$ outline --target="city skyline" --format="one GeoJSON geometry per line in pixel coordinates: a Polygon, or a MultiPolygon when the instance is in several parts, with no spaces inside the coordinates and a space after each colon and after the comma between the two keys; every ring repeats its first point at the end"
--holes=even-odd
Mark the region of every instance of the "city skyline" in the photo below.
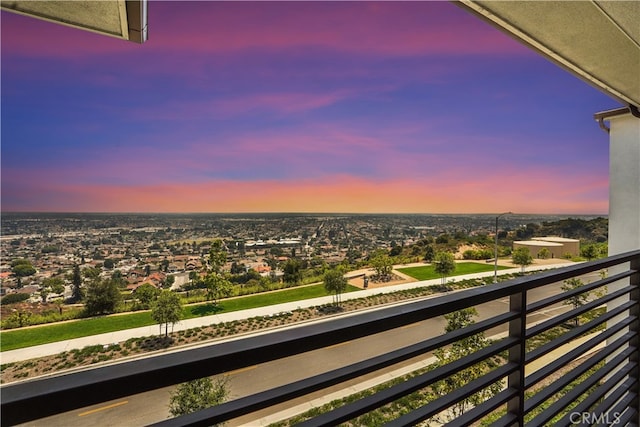
{"type": "Polygon", "coordinates": [[[438,2],[281,2],[197,2],[189,3],[151,2],[149,42],[139,45],[2,12],[2,211],[154,212],[300,212],[477,213],[504,212],[571,214],[606,214],[608,210],[608,138],[593,119],[593,112],[618,107],[616,102],[455,5],[438,2]]]}

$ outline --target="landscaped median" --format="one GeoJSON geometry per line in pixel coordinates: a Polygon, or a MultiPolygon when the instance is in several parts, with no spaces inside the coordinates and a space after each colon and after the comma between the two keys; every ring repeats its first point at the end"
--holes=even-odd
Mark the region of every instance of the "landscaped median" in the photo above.
{"type": "MultiPolygon", "coordinates": [[[[152,318],[149,311],[145,311],[77,320],[54,324],[30,327],[0,332],[0,350],[5,351],[94,335],[147,326],[157,324],[152,318]]],[[[202,303],[183,307],[182,320],[227,312],[237,311],[289,302],[326,296],[327,294],[322,284],[292,288],[279,291],[221,300],[218,304],[202,303]]],[[[345,292],[352,292],[360,289],[349,285],[345,292]]]]}

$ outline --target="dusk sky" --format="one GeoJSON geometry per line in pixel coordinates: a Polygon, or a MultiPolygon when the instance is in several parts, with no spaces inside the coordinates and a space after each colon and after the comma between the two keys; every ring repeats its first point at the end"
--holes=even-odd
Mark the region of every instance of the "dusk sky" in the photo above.
{"type": "Polygon", "coordinates": [[[442,2],[151,2],[149,6],[149,41],[141,45],[7,13],[1,12],[1,211],[112,212],[250,212],[523,213],[604,214],[608,212],[608,137],[593,120],[593,112],[619,107],[618,103],[457,6],[442,2]]]}

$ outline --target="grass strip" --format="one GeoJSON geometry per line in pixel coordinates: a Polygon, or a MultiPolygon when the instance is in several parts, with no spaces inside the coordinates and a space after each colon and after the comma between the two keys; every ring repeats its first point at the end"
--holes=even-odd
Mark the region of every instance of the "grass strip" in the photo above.
{"type": "MultiPolygon", "coordinates": [[[[428,280],[441,278],[441,275],[435,271],[435,265],[425,265],[425,266],[398,268],[397,270],[418,280],[428,280]]],[[[456,263],[456,268],[453,274],[449,275],[450,277],[462,275],[494,271],[494,264],[484,264],[472,262],[462,262],[460,263],[456,263]]],[[[513,267],[498,266],[498,270],[502,270],[511,268],[513,267]]]]}
{"type": "MultiPolygon", "coordinates": [[[[50,325],[46,325],[17,330],[4,331],[0,333],[0,351],[6,351],[38,345],[105,333],[153,325],[157,323],[152,319],[149,311],[83,319],[50,325]]],[[[328,296],[323,284],[319,285],[285,289],[280,291],[252,295],[219,301],[217,305],[211,303],[183,306],[182,320],[229,312],[242,310],[319,297],[328,296]]],[[[345,292],[352,292],[360,289],[349,285],[345,292]]]]}

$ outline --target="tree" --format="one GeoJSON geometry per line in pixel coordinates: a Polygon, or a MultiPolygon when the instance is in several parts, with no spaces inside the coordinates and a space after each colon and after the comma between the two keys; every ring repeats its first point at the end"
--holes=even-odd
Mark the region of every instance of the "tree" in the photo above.
{"type": "MultiPolygon", "coordinates": [[[[576,309],[584,305],[588,300],[591,292],[583,292],[567,298],[564,302],[565,305],[569,305],[576,309]]],[[[562,291],[567,292],[571,291],[580,287],[584,285],[581,279],[577,278],[572,278],[564,281],[564,285],[561,286],[562,291]]],[[[575,326],[579,326],[579,317],[577,316],[574,318],[575,326]]]]}
{"type": "Polygon", "coordinates": [[[435,256],[435,251],[432,245],[431,244],[427,244],[425,247],[425,253],[424,260],[427,262],[431,263],[433,260],[435,256]]]}
{"type": "Polygon", "coordinates": [[[289,259],[285,264],[283,270],[283,279],[285,283],[290,284],[295,284],[299,283],[302,279],[301,262],[297,259],[289,259]]]}
{"type": "Polygon", "coordinates": [[[205,279],[205,284],[207,288],[207,298],[216,304],[218,299],[226,297],[231,295],[232,289],[232,284],[227,280],[219,274],[215,273],[210,273],[205,279]]]}
{"type": "MultiPolygon", "coordinates": [[[[431,388],[437,399],[453,393],[469,383],[481,377],[493,369],[499,364],[499,360],[495,358],[482,361],[470,367],[455,373],[444,379],[433,384],[431,388]]],[[[444,366],[480,350],[490,345],[491,341],[485,337],[483,333],[479,333],[455,342],[448,348],[441,347],[434,351],[437,361],[435,366],[444,366]]],[[[502,390],[502,384],[497,382],[464,399],[450,407],[445,416],[445,420],[436,420],[442,424],[456,419],[469,410],[496,395],[502,390]]],[[[476,322],[472,319],[478,314],[474,307],[461,310],[444,315],[447,322],[445,329],[447,333],[469,326],[476,322]]]]}
{"type": "Polygon", "coordinates": [[[45,287],[41,287],[40,291],[39,293],[43,304],[46,303],[47,299],[48,294],[49,296],[50,291],[49,289],[45,287]]]}
{"type": "Polygon", "coordinates": [[[449,243],[449,236],[446,234],[442,234],[438,236],[435,241],[438,244],[445,244],[449,243]]]}
{"type": "Polygon", "coordinates": [[[20,258],[12,261],[12,271],[16,278],[16,286],[19,290],[23,286],[22,279],[25,277],[33,275],[36,273],[36,269],[33,266],[29,260],[20,258]]]}
{"type": "Polygon", "coordinates": [[[182,310],[180,298],[175,292],[168,290],[162,290],[152,307],[151,312],[152,319],[160,325],[160,333],[162,333],[162,326],[165,325],[165,337],[168,337],[168,327],[171,322],[172,326],[179,321],[182,315],[182,310]]]}
{"type": "Polygon", "coordinates": [[[87,267],[82,270],[82,276],[89,280],[95,280],[99,278],[101,270],[99,268],[95,267],[87,267]]]}
{"type": "Polygon", "coordinates": [[[113,259],[109,258],[108,258],[104,260],[103,267],[106,269],[113,269],[115,265],[115,261],[113,259]]]}
{"type": "Polygon", "coordinates": [[[455,271],[456,266],[454,256],[452,253],[446,252],[438,252],[435,257],[434,262],[434,271],[441,275],[442,282],[443,286],[446,282],[446,277],[455,271]]]}
{"type": "Polygon", "coordinates": [[[87,315],[91,316],[105,314],[110,314],[115,312],[118,305],[122,299],[117,282],[111,279],[99,280],[101,279],[96,279],[87,286],[86,295],[85,308],[87,315]]]}
{"type": "Polygon", "coordinates": [[[52,293],[56,294],[60,294],[64,292],[64,283],[62,279],[58,277],[53,277],[44,279],[41,288],[40,295],[44,304],[47,299],[48,294],[52,293]]]}
{"type": "Polygon", "coordinates": [[[548,248],[545,247],[545,248],[540,249],[537,254],[537,257],[540,259],[545,259],[549,258],[551,254],[548,248]]]}
{"type": "Polygon", "coordinates": [[[21,278],[33,275],[36,273],[36,269],[33,266],[29,260],[23,259],[19,259],[12,262],[12,270],[15,276],[21,278]]]}
{"type": "Polygon", "coordinates": [[[175,282],[175,276],[171,275],[167,275],[165,279],[163,287],[169,288],[170,289],[175,282]]]}
{"type": "Polygon", "coordinates": [[[514,264],[521,266],[522,273],[524,273],[526,266],[530,265],[533,261],[532,257],[528,248],[523,247],[519,247],[514,250],[512,256],[512,260],[514,264]]]}
{"type": "Polygon", "coordinates": [[[224,245],[221,239],[217,239],[211,243],[211,247],[209,253],[209,265],[213,272],[220,273],[221,269],[225,265],[227,258],[227,253],[224,249],[224,245]]]}
{"type": "Polygon", "coordinates": [[[19,265],[31,265],[31,261],[27,260],[29,259],[22,258],[19,258],[12,260],[11,265],[12,269],[13,268],[19,265]]]}
{"type": "Polygon", "coordinates": [[[331,270],[325,273],[323,278],[325,290],[329,293],[334,293],[334,304],[339,307],[341,300],[340,296],[346,289],[348,282],[341,271],[336,269],[337,270],[331,270]]]}
{"type": "Polygon", "coordinates": [[[58,277],[51,277],[53,278],[48,278],[44,280],[44,286],[48,287],[50,288],[52,293],[56,294],[60,294],[64,292],[65,290],[64,282],[62,278],[58,277]]]}
{"type": "Polygon", "coordinates": [[[126,288],[127,283],[120,270],[117,269],[113,271],[111,275],[111,279],[118,283],[118,287],[122,288],[126,288]]]}
{"type": "Polygon", "coordinates": [[[398,245],[393,245],[390,251],[389,255],[393,257],[393,256],[397,256],[401,254],[403,249],[402,246],[398,245]]]}
{"type": "Polygon", "coordinates": [[[371,266],[375,269],[376,275],[381,280],[386,281],[390,280],[391,274],[393,267],[393,263],[391,259],[388,254],[384,251],[378,251],[373,254],[370,260],[371,266]]]}
{"type": "Polygon", "coordinates": [[[72,280],[72,295],[71,299],[76,302],[82,300],[84,297],[84,293],[82,287],[82,278],[79,266],[77,264],[73,267],[71,282],[72,280]]]}
{"type": "Polygon", "coordinates": [[[196,281],[199,277],[199,273],[195,271],[190,271],[188,276],[192,286],[194,285],[194,281],[196,281]]]}
{"type": "Polygon", "coordinates": [[[245,273],[246,271],[244,264],[240,264],[235,261],[234,261],[231,266],[231,274],[235,275],[239,275],[245,273]]]}
{"type": "Polygon", "coordinates": [[[214,381],[207,377],[180,384],[170,396],[169,411],[173,417],[183,415],[218,405],[226,401],[229,395],[228,382],[226,377],[219,378],[214,381]]]}
{"type": "Polygon", "coordinates": [[[153,301],[155,300],[159,293],[158,289],[149,283],[145,283],[135,289],[134,294],[140,303],[142,308],[149,309],[153,301]]]}
{"type": "Polygon", "coordinates": [[[598,249],[595,245],[591,244],[586,246],[581,250],[581,254],[590,261],[598,257],[598,249]]]}

